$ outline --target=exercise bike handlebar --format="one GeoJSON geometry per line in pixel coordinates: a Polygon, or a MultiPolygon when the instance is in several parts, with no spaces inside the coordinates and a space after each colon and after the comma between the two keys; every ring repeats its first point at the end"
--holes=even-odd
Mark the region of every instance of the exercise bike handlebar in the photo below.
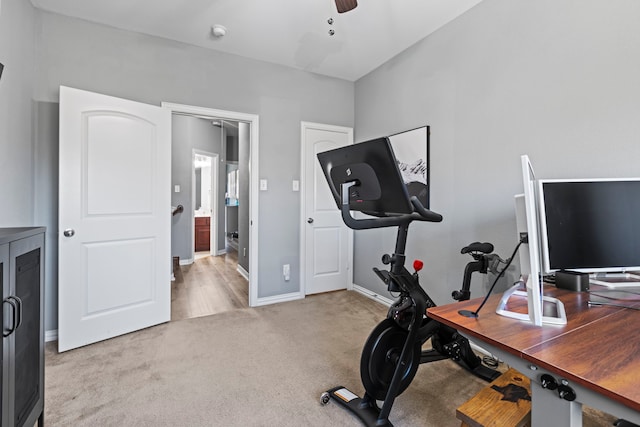
{"type": "Polygon", "coordinates": [[[402,214],[375,218],[359,219],[354,218],[351,214],[349,199],[349,188],[358,184],[352,181],[341,184],[341,212],[343,220],[348,227],[355,230],[379,228],[404,225],[414,221],[442,222],[442,215],[426,209],[416,197],[412,196],[410,200],[414,210],[414,212],[407,214],[402,214]]]}
{"type": "Polygon", "coordinates": [[[432,222],[441,222],[443,219],[442,215],[435,212],[429,210],[425,208],[416,196],[411,196],[410,200],[414,208],[416,213],[417,213],[422,217],[417,220],[432,222]]]}

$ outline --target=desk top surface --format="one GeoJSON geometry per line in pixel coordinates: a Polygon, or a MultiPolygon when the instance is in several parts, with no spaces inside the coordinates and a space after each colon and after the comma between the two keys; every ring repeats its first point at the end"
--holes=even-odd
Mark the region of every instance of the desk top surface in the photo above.
{"type": "MultiPolygon", "coordinates": [[[[567,291],[545,286],[545,294],[556,297],[564,303],[567,319],[567,325],[545,325],[537,327],[525,322],[497,315],[495,311],[501,296],[497,295],[491,296],[477,318],[470,318],[459,315],[458,310],[476,310],[482,298],[427,309],[429,316],[466,334],[522,358],[559,375],[611,398],[640,412],[640,388],[637,383],[640,370],[640,311],[610,306],[588,307],[589,294],[567,291]]],[[[510,309],[526,312],[526,299],[513,303],[510,309]]]]}

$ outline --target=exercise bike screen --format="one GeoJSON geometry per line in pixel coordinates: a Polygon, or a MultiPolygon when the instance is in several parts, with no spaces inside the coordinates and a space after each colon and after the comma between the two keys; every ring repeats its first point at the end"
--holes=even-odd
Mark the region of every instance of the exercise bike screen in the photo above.
{"type": "Polygon", "coordinates": [[[389,214],[402,214],[414,212],[407,189],[402,177],[395,157],[388,138],[376,139],[324,152],[317,155],[337,206],[339,210],[341,206],[341,185],[346,182],[356,182],[357,184],[350,188],[349,199],[350,210],[358,211],[377,216],[385,216],[389,214]]]}

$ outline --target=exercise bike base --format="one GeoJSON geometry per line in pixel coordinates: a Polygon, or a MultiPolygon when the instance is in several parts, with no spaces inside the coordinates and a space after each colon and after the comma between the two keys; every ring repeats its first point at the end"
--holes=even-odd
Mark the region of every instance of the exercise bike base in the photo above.
{"type": "Polygon", "coordinates": [[[343,407],[355,415],[368,427],[393,427],[392,423],[387,419],[380,419],[379,415],[380,410],[374,401],[368,403],[363,399],[359,397],[344,387],[338,386],[329,390],[322,395],[321,402],[324,404],[328,403],[328,399],[325,401],[327,395],[343,407]]]}

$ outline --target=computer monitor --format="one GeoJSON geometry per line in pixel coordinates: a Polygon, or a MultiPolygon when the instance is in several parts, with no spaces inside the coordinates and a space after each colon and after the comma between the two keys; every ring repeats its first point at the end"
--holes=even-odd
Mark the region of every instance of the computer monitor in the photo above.
{"type": "Polygon", "coordinates": [[[625,276],[634,277],[627,272],[640,271],[640,178],[628,179],[586,179],[564,180],[541,180],[538,187],[540,196],[540,217],[542,260],[543,271],[547,274],[559,270],[570,270],[591,273],[621,273],[625,276]]]}
{"type": "Polygon", "coordinates": [[[525,283],[526,292],[518,290],[518,284],[505,292],[496,310],[498,314],[520,320],[528,321],[537,326],[544,324],[566,324],[566,315],[562,302],[552,297],[544,296],[542,279],[540,275],[540,249],[537,187],[536,178],[530,161],[527,155],[522,155],[521,160],[521,166],[524,194],[515,196],[516,208],[516,219],[518,239],[522,240],[526,235],[526,242],[520,246],[521,280],[525,283]],[[513,297],[527,297],[527,314],[508,309],[509,301],[513,297]]]}
{"type": "Polygon", "coordinates": [[[413,209],[406,186],[403,181],[398,165],[388,138],[385,137],[351,145],[320,153],[317,156],[339,210],[341,206],[341,184],[355,181],[359,185],[349,188],[349,204],[350,210],[359,211],[376,216],[386,216],[390,214],[403,214],[412,213],[413,209]]]}

